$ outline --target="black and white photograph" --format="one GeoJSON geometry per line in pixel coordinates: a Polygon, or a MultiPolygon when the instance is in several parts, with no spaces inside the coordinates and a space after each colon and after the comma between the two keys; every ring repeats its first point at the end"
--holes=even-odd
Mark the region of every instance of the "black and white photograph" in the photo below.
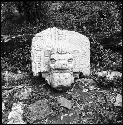
{"type": "Polygon", "coordinates": [[[2,118],[2,124],[122,124],[123,117],[122,102],[122,1],[36,1],[1,1],[1,70],[2,118]]]}

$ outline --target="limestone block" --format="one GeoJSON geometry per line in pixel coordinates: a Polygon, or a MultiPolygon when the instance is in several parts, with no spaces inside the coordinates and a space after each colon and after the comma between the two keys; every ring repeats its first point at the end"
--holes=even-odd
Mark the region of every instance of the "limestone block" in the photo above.
{"type": "MultiPolygon", "coordinates": [[[[83,72],[84,75],[89,75],[90,73],[90,44],[89,39],[85,36],[79,33],[74,31],[62,30],[59,29],[55,27],[51,28],[49,28],[41,32],[36,34],[32,41],[31,54],[32,66],[32,70],[34,75],[38,75],[38,72],[49,72],[51,67],[52,67],[50,64],[51,53],[57,54],[56,58],[57,57],[62,58],[62,55],[65,54],[71,55],[73,60],[73,72],[83,72]],[[59,52],[59,56],[58,54],[59,52]]],[[[57,62],[57,66],[63,66],[61,68],[65,67],[66,63],[64,66],[59,64],[61,63],[59,62],[57,62]]],[[[65,59],[67,59],[66,57],[65,59]]]]}

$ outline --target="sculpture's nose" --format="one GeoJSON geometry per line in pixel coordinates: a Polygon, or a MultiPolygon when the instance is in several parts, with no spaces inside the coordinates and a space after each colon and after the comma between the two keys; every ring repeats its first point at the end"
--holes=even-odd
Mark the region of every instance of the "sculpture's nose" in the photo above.
{"type": "Polygon", "coordinates": [[[68,67],[67,62],[65,61],[61,61],[61,68],[63,68],[63,69],[68,67]]]}
{"type": "Polygon", "coordinates": [[[65,63],[62,64],[63,67],[67,67],[67,64],[65,63]]]}

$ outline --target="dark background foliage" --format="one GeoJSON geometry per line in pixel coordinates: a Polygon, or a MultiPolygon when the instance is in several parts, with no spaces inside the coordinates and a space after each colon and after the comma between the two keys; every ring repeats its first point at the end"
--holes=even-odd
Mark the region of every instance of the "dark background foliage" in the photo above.
{"type": "MultiPolygon", "coordinates": [[[[13,24],[20,25],[21,25],[25,22],[34,26],[40,26],[40,30],[42,30],[42,25],[45,30],[45,28],[55,26],[60,28],[64,28],[70,30],[75,30],[84,34],[88,35],[93,34],[99,39],[106,38],[110,36],[115,34],[116,35],[121,32],[122,18],[122,4],[123,3],[114,1],[115,2],[97,1],[35,1],[28,1],[22,2],[2,2],[1,5],[1,19],[2,25],[9,26],[13,24]]],[[[3,30],[2,34],[6,34],[7,33],[3,30]]],[[[6,28],[7,27],[3,27],[2,29],[6,28]]]]}

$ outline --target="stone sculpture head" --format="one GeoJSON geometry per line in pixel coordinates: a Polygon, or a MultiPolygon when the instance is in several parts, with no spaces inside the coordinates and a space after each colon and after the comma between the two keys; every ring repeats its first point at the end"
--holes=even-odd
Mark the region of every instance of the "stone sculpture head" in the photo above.
{"type": "Polygon", "coordinates": [[[55,52],[52,51],[50,57],[50,64],[49,62],[50,67],[51,75],[50,73],[51,79],[51,81],[50,82],[52,87],[55,88],[59,88],[63,86],[68,87],[70,87],[74,80],[73,77],[73,59],[72,54],[66,51],[60,50],[58,50],[55,52]]]}
{"type": "Polygon", "coordinates": [[[55,27],[51,28],[49,28],[41,32],[36,34],[32,41],[31,52],[32,67],[33,75],[36,76],[38,76],[40,72],[42,76],[45,79],[49,85],[50,85],[54,88],[60,88],[61,86],[65,87],[69,86],[68,87],[74,82],[74,77],[79,78],[79,74],[80,72],[84,74],[85,75],[89,75],[90,73],[90,44],[89,39],[85,36],[81,34],[74,31],[62,30],[55,27]]]}

